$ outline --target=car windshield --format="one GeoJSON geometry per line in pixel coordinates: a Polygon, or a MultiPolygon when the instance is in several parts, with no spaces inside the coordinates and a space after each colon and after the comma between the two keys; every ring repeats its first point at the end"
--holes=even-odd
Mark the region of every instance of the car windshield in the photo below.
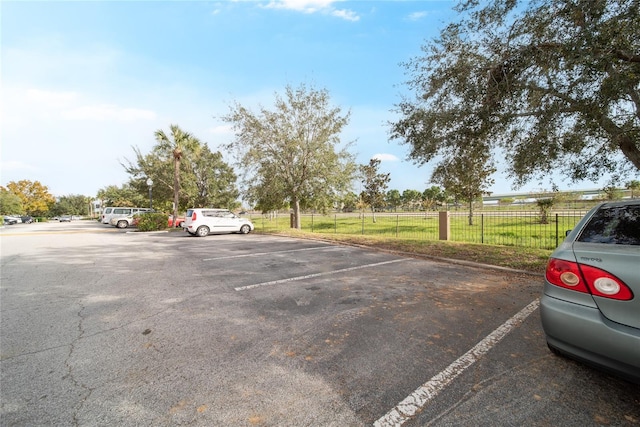
{"type": "Polygon", "coordinates": [[[640,204],[632,204],[634,205],[604,206],[595,213],[586,225],[577,240],[582,242],[629,245],[640,245],[640,204]]]}

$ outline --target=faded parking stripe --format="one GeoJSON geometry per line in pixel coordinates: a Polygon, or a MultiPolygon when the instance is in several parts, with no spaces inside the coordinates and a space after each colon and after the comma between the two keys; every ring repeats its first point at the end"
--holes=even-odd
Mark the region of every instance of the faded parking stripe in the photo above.
{"type": "Polygon", "coordinates": [[[257,253],[253,253],[236,255],[225,256],[213,258],[206,258],[202,261],[212,261],[217,260],[238,258],[271,255],[275,254],[295,252],[304,251],[324,249],[332,249],[337,248],[334,246],[327,245],[323,246],[306,248],[286,250],[257,253]]]}
{"type": "Polygon", "coordinates": [[[284,279],[266,282],[245,286],[235,288],[236,291],[242,291],[261,287],[268,286],[311,278],[347,272],[362,269],[369,268],[405,261],[409,259],[397,259],[395,260],[387,261],[342,269],[326,272],[316,273],[307,275],[284,279]]]}
{"type": "Polygon", "coordinates": [[[374,427],[383,427],[400,426],[413,417],[432,399],[467,368],[472,365],[488,352],[512,330],[522,323],[528,316],[538,308],[540,300],[536,299],[507,321],[446,368],[417,389],[390,411],[374,423],[374,427]]]}

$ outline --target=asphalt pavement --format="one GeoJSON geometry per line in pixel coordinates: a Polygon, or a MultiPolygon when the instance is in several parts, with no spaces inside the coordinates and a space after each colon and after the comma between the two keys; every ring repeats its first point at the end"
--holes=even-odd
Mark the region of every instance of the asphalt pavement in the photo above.
{"type": "Polygon", "coordinates": [[[256,234],[192,237],[182,232],[141,233],[119,230],[91,221],[27,224],[0,228],[0,426],[389,426],[523,426],[640,426],[640,387],[552,353],[546,347],[537,305],[542,287],[540,276],[462,265],[316,241],[256,234]]]}

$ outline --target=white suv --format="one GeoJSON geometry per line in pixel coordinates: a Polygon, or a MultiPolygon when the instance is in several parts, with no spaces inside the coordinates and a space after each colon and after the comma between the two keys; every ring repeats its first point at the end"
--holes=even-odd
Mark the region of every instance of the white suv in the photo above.
{"type": "Polygon", "coordinates": [[[183,229],[192,235],[203,237],[211,233],[236,233],[247,234],[253,230],[254,226],[249,219],[239,217],[227,209],[199,208],[197,209],[188,209],[185,218],[183,225],[183,229]]]}

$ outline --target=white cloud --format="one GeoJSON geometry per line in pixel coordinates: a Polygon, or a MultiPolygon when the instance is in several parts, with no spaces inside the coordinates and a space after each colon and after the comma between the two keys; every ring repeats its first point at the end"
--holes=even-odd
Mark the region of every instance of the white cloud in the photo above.
{"type": "Polygon", "coordinates": [[[76,92],[43,90],[30,88],[26,92],[26,98],[35,104],[56,108],[68,106],[79,97],[76,92]]]}
{"type": "Polygon", "coordinates": [[[4,161],[0,163],[0,167],[4,172],[11,171],[34,171],[38,169],[34,166],[20,161],[4,161]]]}
{"type": "Polygon", "coordinates": [[[92,95],[71,91],[30,88],[8,87],[4,90],[5,94],[2,105],[9,119],[10,127],[23,126],[29,126],[41,120],[54,120],[58,119],[73,120],[125,121],[144,120],[152,120],[156,118],[156,113],[150,110],[101,102],[96,99],[86,99],[92,95]]]}
{"type": "Polygon", "coordinates": [[[359,16],[354,11],[346,9],[334,9],[333,4],[341,0],[272,0],[264,7],[272,9],[281,9],[294,10],[300,12],[309,14],[319,12],[326,13],[339,18],[351,21],[359,21],[359,16]]]}
{"type": "Polygon", "coordinates": [[[416,21],[420,20],[428,16],[428,12],[424,11],[419,11],[421,12],[415,12],[409,15],[408,18],[409,20],[416,21]]]}
{"type": "Polygon", "coordinates": [[[232,135],[233,133],[233,129],[231,125],[219,125],[208,129],[208,133],[215,135],[232,135]]]}
{"type": "Polygon", "coordinates": [[[280,9],[288,9],[300,11],[307,13],[313,13],[325,9],[329,8],[336,0],[271,0],[266,6],[267,8],[280,9]]]}
{"type": "Polygon", "coordinates": [[[356,13],[350,10],[344,9],[339,9],[341,10],[336,10],[331,13],[332,15],[346,20],[353,21],[358,21],[360,18],[356,13]]]}
{"type": "Polygon", "coordinates": [[[379,153],[372,156],[373,159],[377,159],[381,161],[381,162],[390,161],[394,162],[399,161],[398,157],[392,154],[386,153],[379,153]]]}
{"type": "Polygon", "coordinates": [[[125,108],[110,104],[101,104],[99,105],[87,105],[81,106],[61,112],[61,117],[70,120],[88,120],[111,121],[123,121],[146,120],[152,120],[156,118],[155,112],[148,110],[133,108],[125,108]]]}

